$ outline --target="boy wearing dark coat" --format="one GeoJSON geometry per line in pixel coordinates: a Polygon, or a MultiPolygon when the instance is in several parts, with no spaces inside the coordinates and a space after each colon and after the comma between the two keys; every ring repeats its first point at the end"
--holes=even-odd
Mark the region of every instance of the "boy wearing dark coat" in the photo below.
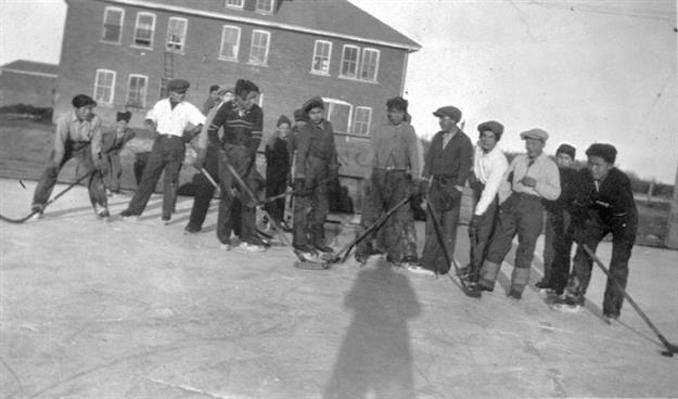
{"type": "Polygon", "coordinates": [[[109,191],[109,195],[115,195],[120,193],[120,179],[122,174],[122,170],[120,158],[120,152],[127,142],[133,139],[137,134],[127,126],[131,118],[131,111],[125,112],[118,112],[116,116],[116,128],[104,134],[102,150],[104,159],[107,165],[107,173],[105,177],[106,186],[109,191]]]}

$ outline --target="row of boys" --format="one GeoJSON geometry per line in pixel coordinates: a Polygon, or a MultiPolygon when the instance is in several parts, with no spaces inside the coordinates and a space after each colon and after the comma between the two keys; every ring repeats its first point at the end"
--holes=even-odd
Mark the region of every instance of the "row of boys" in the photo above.
{"type": "MultiPolygon", "coordinates": [[[[441,124],[422,163],[415,131],[407,121],[407,101],[397,96],[387,102],[388,122],[377,127],[372,135],[372,167],[360,226],[367,229],[386,211],[395,211],[378,234],[372,234],[358,244],[356,259],[363,264],[372,253],[386,252],[388,260],[413,271],[447,273],[451,265],[446,259],[453,259],[463,188],[470,179],[476,205],[468,230],[472,241],[470,263],[462,275],[477,290],[491,291],[515,234],[519,239],[509,296],[519,300],[528,281],[536,240],[542,230],[543,203],[549,203],[548,248],[554,248],[554,271],[539,285],[561,293],[567,273],[572,239],[594,249],[608,232],[613,234],[612,274],[624,288],[628,274],[628,261],[635,236],[637,214],[628,178],[614,167],[616,151],[610,144],[593,144],[587,151],[588,167],[576,173],[565,172],[542,152],[549,134],[539,128],[520,133],[528,152],[515,157],[510,165],[496,145],[503,133],[503,125],[492,120],[478,126],[479,142],[475,149],[467,135],[458,127],[462,111],[449,105],[433,112],[441,124]],[[426,197],[428,212],[425,244],[421,258],[417,258],[415,229],[411,209],[401,204],[418,192],[426,197]]],[[[258,251],[265,249],[255,225],[256,207],[261,204],[264,179],[256,170],[255,159],[263,131],[263,110],[255,103],[260,91],[252,81],[238,80],[232,98],[214,105],[206,116],[185,99],[189,83],[179,78],[168,82],[169,97],[158,101],[146,116],[146,126],[157,133],[140,184],[122,217],[140,216],[164,169],[162,220],[170,220],[174,207],[179,170],[184,159],[185,143],[198,135],[196,168],[201,171],[187,232],[199,232],[217,183],[221,191],[217,235],[222,244],[231,247],[231,234],[235,232],[245,250],[258,251]]],[[[324,106],[321,98],[312,98],[295,115],[296,123],[287,147],[295,154],[293,184],[295,196],[293,244],[297,250],[310,253],[333,251],[325,244],[323,224],[328,212],[327,181],[337,178],[338,164],[331,123],[323,118],[324,106]]],[[[102,143],[101,120],[91,112],[96,103],[86,95],[73,97],[74,111],[58,119],[55,147],[34,195],[33,210],[41,211],[47,201],[62,165],[72,157],[77,157],[91,174],[88,188],[96,215],[107,218],[108,214],[102,172],[108,169],[102,143]]],[[[574,260],[575,266],[560,304],[566,309],[581,306],[590,276],[592,260],[579,245],[574,260]]],[[[609,281],[603,306],[606,316],[618,318],[623,298],[618,286],[609,281]]],[[[556,158],[574,157],[574,147],[561,145],[556,158]]]]}

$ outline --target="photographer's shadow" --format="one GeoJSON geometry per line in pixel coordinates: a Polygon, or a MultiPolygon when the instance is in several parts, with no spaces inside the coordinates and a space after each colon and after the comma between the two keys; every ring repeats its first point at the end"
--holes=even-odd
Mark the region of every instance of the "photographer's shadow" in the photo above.
{"type": "Polygon", "coordinates": [[[406,275],[394,272],[391,265],[380,259],[375,265],[366,267],[361,270],[352,289],[345,298],[344,305],[354,312],[353,319],[340,348],[332,375],[326,387],[324,398],[414,398],[413,365],[407,321],[420,314],[420,305],[406,275]]]}

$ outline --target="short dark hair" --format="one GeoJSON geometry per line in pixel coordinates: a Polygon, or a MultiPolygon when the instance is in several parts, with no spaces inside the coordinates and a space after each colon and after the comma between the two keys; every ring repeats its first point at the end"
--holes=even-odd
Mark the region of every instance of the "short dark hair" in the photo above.
{"type": "Polygon", "coordinates": [[[74,96],[72,100],[72,105],[76,108],[80,108],[86,106],[97,106],[97,103],[90,97],[84,94],[79,94],[75,96],[74,96]]]}
{"type": "Polygon", "coordinates": [[[220,86],[215,84],[216,85],[211,85],[209,89],[210,94],[211,93],[220,89],[220,86]]]}
{"type": "Polygon", "coordinates": [[[256,92],[260,92],[258,86],[249,80],[240,79],[236,82],[235,91],[236,96],[240,97],[244,97],[252,91],[256,92]]]}
{"type": "Polygon", "coordinates": [[[409,102],[400,96],[398,96],[387,100],[386,104],[387,108],[387,110],[393,109],[402,111],[407,114],[408,103],[409,102]]]}

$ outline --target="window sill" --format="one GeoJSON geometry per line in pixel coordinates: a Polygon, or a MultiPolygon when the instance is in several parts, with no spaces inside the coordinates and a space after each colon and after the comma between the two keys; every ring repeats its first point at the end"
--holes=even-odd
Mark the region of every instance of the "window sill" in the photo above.
{"type": "Polygon", "coordinates": [[[248,60],[247,65],[261,67],[267,67],[270,66],[266,63],[254,63],[248,60]]]}
{"type": "Polygon", "coordinates": [[[237,58],[218,57],[217,57],[218,60],[221,61],[237,63],[239,62],[237,58]]]}
{"type": "Polygon", "coordinates": [[[182,55],[186,55],[185,54],[184,50],[178,50],[170,49],[166,49],[166,52],[182,55]]]}
{"type": "Polygon", "coordinates": [[[101,39],[98,41],[101,43],[107,44],[120,46],[121,45],[121,41],[116,42],[108,41],[101,39]]]}
{"type": "Polygon", "coordinates": [[[131,48],[142,50],[148,50],[152,51],[153,49],[152,45],[150,46],[143,46],[135,44],[131,44],[130,47],[131,48]]]}
{"type": "Polygon", "coordinates": [[[339,75],[338,78],[340,79],[353,81],[363,83],[373,84],[377,85],[380,83],[376,80],[366,80],[353,77],[343,76],[345,75],[339,75]]]}
{"type": "Polygon", "coordinates": [[[309,73],[315,75],[329,77],[331,76],[329,72],[323,72],[314,70],[310,70],[309,73]]]}
{"type": "Polygon", "coordinates": [[[371,140],[371,136],[369,134],[365,135],[361,135],[349,133],[338,132],[334,132],[334,134],[340,136],[344,137],[347,142],[352,140],[355,139],[362,141],[369,141],[371,140]]]}

